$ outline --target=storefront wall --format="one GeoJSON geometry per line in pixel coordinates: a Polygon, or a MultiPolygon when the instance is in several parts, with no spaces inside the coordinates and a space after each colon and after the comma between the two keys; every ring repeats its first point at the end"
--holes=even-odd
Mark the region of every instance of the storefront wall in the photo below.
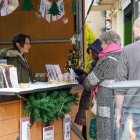
{"type": "Polygon", "coordinates": [[[72,11],[72,0],[64,1],[64,3],[65,15],[60,20],[48,22],[45,18],[37,18],[35,14],[38,10],[39,5],[41,1],[32,0],[32,2],[36,10],[30,11],[24,11],[21,9],[23,4],[24,0],[20,1],[19,2],[19,6],[15,11],[10,14],[6,16],[1,16],[0,19],[0,25],[1,29],[0,34],[0,48],[9,47],[13,46],[7,42],[11,42],[14,36],[20,33],[22,33],[26,34],[30,36],[33,43],[31,48],[27,57],[31,66],[33,73],[40,72],[46,72],[45,65],[46,64],[60,64],[62,70],[62,72],[68,58],[68,50],[72,48],[73,47],[70,40],[75,33],[74,28],[74,15],[72,11]],[[65,23],[65,19],[69,21],[65,23]]]}

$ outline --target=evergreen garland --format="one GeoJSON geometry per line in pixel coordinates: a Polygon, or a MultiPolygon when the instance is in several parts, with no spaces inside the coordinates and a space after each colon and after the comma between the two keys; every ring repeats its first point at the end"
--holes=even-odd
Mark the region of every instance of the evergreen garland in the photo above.
{"type": "Polygon", "coordinates": [[[65,113],[69,113],[71,110],[71,105],[77,105],[78,98],[78,94],[77,93],[73,94],[70,94],[68,90],[58,90],[54,91],[44,92],[35,93],[34,95],[30,95],[27,101],[24,106],[23,111],[25,114],[26,115],[30,116],[31,122],[35,122],[33,121],[40,122],[49,123],[54,121],[61,117],[63,117],[65,113]]]}

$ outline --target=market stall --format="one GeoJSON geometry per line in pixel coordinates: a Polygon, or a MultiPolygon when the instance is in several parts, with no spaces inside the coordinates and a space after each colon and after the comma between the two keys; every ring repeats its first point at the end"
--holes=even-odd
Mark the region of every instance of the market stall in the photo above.
{"type": "MultiPolygon", "coordinates": [[[[0,138],[1,140],[5,140],[7,139],[9,140],[18,139],[21,134],[21,121],[25,122],[24,121],[28,118],[23,112],[23,108],[25,104],[25,100],[29,100],[27,99],[32,95],[36,93],[38,94],[41,92],[40,96],[42,93],[50,91],[53,93],[52,91],[61,91],[68,90],[68,91],[73,87],[77,87],[77,83],[63,83],[53,84],[49,84],[46,82],[37,82],[33,84],[32,84],[27,88],[1,88],[0,91],[0,98],[6,97],[4,98],[13,97],[18,97],[17,100],[12,100],[8,102],[1,102],[0,105],[0,138]]],[[[30,136],[32,140],[42,140],[43,138],[43,127],[47,126],[46,125],[45,123],[39,122],[34,122],[30,128],[30,136]]],[[[54,138],[55,140],[64,139],[64,124],[63,119],[60,118],[50,123],[48,123],[49,125],[54,126],[54,138]]],[[[71,113],[71,120],[72,118],[72,111],[71,113]]],[[[60,93],[62,97],[62,92],[60,92],[60,93]]],[[[71,137],[74,137],[74,135],[71,135],[71,137]]],[[[25,129],[24,132],[22,129],[23,133],[24,133],[25,129]]]]}

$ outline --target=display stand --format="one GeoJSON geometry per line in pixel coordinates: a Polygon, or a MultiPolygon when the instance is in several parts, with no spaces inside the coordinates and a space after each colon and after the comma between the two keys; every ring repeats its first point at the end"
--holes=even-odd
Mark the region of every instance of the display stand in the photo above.
{"type": "MultiPolygon", "coordinates": [[[[52,90],[67,89],[68,87],[68,89],[78,85],[77,83],[63,83],[53,84],[49,84],[46,82],[36,82],[38,83],[31,84],[29,87],[25,88],[1,88],[0,91],[0,98],[17,97],[18,97],[17,100],[10,101],[6,102],[1,102],[0,105],[0,139],[6,139],[11,140],[16,139],[19,137],[20,127],[20,121],[22,117],[24,118],[23,112],[22,111],[24,104],[22,98],[18,99],[20,97],[24,97],[24,95],[28,95],[36,92],[52,90]],[[8,130],[9,131],[4,131],[4,130],[8,130]]],[[[44,125],[41,123],[34,123],[32,127],[31,128],[31,140],[41,140],[42,138],[42,132],[44,125]]],[[[62,139],[63,137],[63,123],[61,119],[59,120],[58,120],[53,123],[54,125],[54,129],[55,133],[54,135],[55,139],[62,139]]]]}

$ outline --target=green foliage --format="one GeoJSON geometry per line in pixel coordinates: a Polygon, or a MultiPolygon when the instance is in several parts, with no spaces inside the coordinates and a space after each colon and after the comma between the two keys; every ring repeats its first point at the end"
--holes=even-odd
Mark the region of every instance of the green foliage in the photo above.
{"type": "Polygon", "coordinates": [[[68,53],[68,59],[64,68],[65,71],[68,72],[69,72],[70,68],[76,69],[81,68],[83,68],[83,63],[81,62],[80,64],[81,57],[82,59],[82,55],[80,49],[79,47],[78,49],[78,47],[74,45],[72,50],[69,50],[68,53]]]}
{"type": "Polygon", "coordinates": [[[124,32],[125,30],[124,35],[124,44],[125,46],[132,43],[133,41],[133,31],[129,29],[132,29],[133,24],[132,26],[133,22],[132,18],[128,19],[130,20],[125,21],[124,28],[124,32]]]}
{"type": "Polygon", "coordinates": [[[57,6],[56,0],[53,0],[51,7],[48,11],[48,14],[50,14],[54,16],[60,15],[60,10],[58,8],[58,4],[57,6]]]}
{"type": "Polygon", "coordinates": [[[23,111],[25,114],[26,115],[30,116],[31,122],[37,121],[38,122],[45,122],[43,123],[53,122],[53,121],[58,119],[59,117],[63,117],[65,113],[69,113],[71,110],[71,105],[77,105],[78,99],[78,94],[70,94],[68,90],[55,90],[57,91],[39,92],[29,96],[28,100],[27,101],[24,106],[23,111]]]}
{"type": "MultiPolygon", "coordinates": [[[[85,29],[86,44],[86,50],[88,48],[88,44],[91,44],[94,40],[98,39],[97,38],[87,24],[85,26],[86,31],[85,29]]],[[[90,71],[91,69],[91,61],[88,54],[86,52],[86,66],[85,64],[86,71],[90,71]]]]}

